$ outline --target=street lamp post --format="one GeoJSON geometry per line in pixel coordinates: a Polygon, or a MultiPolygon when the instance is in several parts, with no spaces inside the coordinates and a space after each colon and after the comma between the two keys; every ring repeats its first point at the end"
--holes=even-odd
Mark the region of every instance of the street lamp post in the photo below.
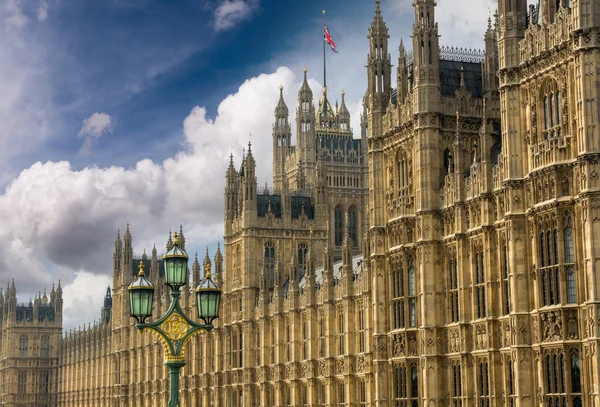
{"type": "Polygon", "coordinates": [[[166,284],[171,290],[171,304],[166,313],[155,322],[145,322],[152,314],[155,287],[145,276],[143,263],[140,261],[138,277],[129,287],[130,305],[131,316],[137,320],[136,328],[141,331],[150,331],[158,336],[165,349],[165,359],[164,364],[169,368],[170,378],[170,390],[169,407],[179,407],[179,371],[186,364],[184,351],[187,342],[193,335],[203,331],[211,331],[213,327],[212,322],[218,317],[221,295],[221,289],[211,280],[210,264],[205,265],[205,277],[195,289],[197,304],[198,316],[205,324],[196,323],[186,316],[180,305],[179,300],[181,295],[180,288],[186,284],[188,274],[188,256],[185,250],[180,247],[177,234],[175,232],[172,247],[163,258],[165,263],[165,276],[166,284]]]}

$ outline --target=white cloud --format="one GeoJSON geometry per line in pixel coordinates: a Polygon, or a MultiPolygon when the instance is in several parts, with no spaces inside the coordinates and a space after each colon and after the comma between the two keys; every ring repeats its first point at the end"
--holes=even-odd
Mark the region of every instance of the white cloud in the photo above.
{"type": "Polygon", "coordinates": [[[106,291],[106,287],[110,285],[111,281],[108,276],[102,275],[97,275],[86,272],[76,272],[75,277],[72,283],[63,287],[63,296],[64,300],[63,307],[63,327],[66,329],[74,328],[79,325],[85,325],[89,322],[99,320],[101,313],[100,313],[106,291]]]}
{"type": "Polygon", "coordinates": [[[37,15],[38,21],[42,22],[46,20],[48,17],[48,6],[46,2],[42,2],[39,8],[38,9],[37,15]]]}
{"type": "Polygon", "coordinates": [[[101,136],[108,133],[112,133],[114,122],[112,118],[107,113],[96,113],[98,112],[92,114],[88,119],[84,119],[82,127],[78,133],[78,137],[83,138],[84,142],[80,152],[85,155],[90,154],[93,147],[101,136]]]}
{"type": "Polygon", "coordinates": [[[4,15],[3,17],[5,29],[12,28],[18,29],[23,27],[27,24],[29,20],[24,13],[21,7],[19,0],[6,0],[4,7],[4,15]]]}
{"type": "MultiPolygon", "coordinates": [[[[220,103],[215,119],[208,117],[204,107],[195,107],[183,121],[184,150],[160,164],[144,159],[128,170],[121,167],[72,169],[68,162],[39,162],[21,172],[9,185],[0,200],[0,281],[14,275],[20,293],[36,293],[42,285],[49,287],[53,279],[62,278],[65,289],[65,316],[69,316],[69,323],[76,325],[98,315],[107,280],[112,273],[112,247],[117,230],[130,221],[136,254],[151,249],[154,243],[162,250],[169,231],[183,222],[190,250],[208,240],[214,242],[222,233],[224,177],[232,145],[236,167],[240,164],[242,148],[248,144],[248,133],[252,132],[252,150],[256,160],[259,183],[271,178],[271,139],[273,112],[279,96],[279,84],[284,84],[284,95],[292,110],[302,77],[283,67],[274,72],[249,79],[220,103]],[[79,307],[90,309],[91,314],[79,313],[79,307]],[[52,265],[54,272],[50,274],[47,265],[52,265]]],[[[88,119],[85,130],[91,133],[101,133],[108,120],[93,122],[88,119]]],[[[311,79],[312,86],[319,85],[311,79]]]]}
{"type": "Polygon", "coordinates": [[[215,29],[220,30],[226,30],[234,27],[238,23],[250,18],[257,9],[257,0],[224,0],[219,5],[214,12],[214,20],[215,29]]]}

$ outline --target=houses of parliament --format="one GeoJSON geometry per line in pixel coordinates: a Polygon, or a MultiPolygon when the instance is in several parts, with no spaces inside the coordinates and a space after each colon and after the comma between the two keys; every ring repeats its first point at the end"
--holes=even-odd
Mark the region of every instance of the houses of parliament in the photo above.
{"type": "MultiPolygon", "coordinates": [[[[273,185],[258,186],[251,145],[237,166],[232,157],[225,175],[223,253],[192,262],[190,279],[194,287],[210,262],[224,296],[214,330],[191,339],[181,377],[181,406],[258,407],[461,407],[600,406],[600,84],[600,0],[547,0],[528,6],[526,0],[499,0],[497,14],[489,20],[480,51],[440,46],[435,0],[413,0],[412,51],[400,41],[394,73],[388,31],[378,0],[368,33],[367,84],[359,137],[354,138],[344,98],[334,108],[326,87],[315,97],[304,76],[296,109],[296,145],[292,145],[290,113],[281,91],[273,127],[273,185]]],[[[162,315],[168,305],[163,263],[156,248],[139,258],[133,254],[130,226],[114,243],[112,287],[107,291],[100,322],[73,332],[62,332],[62,293],[61,286],[27,304],[17,304],[15,287],[11,284],[0,298],[0,404],[10,407],[166,406],[169,388],[162,347],[152,335],[138,333],[129,314],[127,289],[141,260],[157,288],[154,315],[162,315]]],[[[182,295],[183,306],[191,312],[196,298],[187,289],[182,295]]],[[[184,230],[180,230],[180,244],[185,248],[184,230]]]]}

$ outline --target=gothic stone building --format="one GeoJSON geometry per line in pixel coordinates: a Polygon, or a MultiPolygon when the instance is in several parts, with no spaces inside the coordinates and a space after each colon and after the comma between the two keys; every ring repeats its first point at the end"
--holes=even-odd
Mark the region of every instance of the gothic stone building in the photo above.
{"type": "MultiPolygon", "coordinates": [[[[213,333],[197,336],[190,345],[181,383],[182,406],[362,406],[385,407],[428,406],[600,406],[598,337],[600,333],[600,290],[596,267],[600,258],[600,148],[598,95],[600,4],[597,0],[544,0],[528,8],[525,0],[499,0],[498,13],[484,35],[484,52],[440,47],[435,0],[415,0],[411,52],[400,45],[394,89],[388,32],[377,0],[375,15],[369,31],[368,82],[359,141],[352,138],[345,101],[334,110],[324,89],[316,110],[306,80],[301,87],[296,115],[297,145],[292,147],[288,108],[281,97],[274,113],[272,187],[258,188],[251,146],[238,169],[231,162],[226,174],[224,256],[218,251],[214,259],[215,278],[224,290],[221,316],[213,333]]],[[[167,309],[163,266],[155,248],[149,256],[133,256],[131,232],[115,241],[113,290],[107,297],[100,322],[62,337],[59,356],[57,402],[59,406],[159,406],[167,403],[168,381],[161,348],[153,336],[137,333],[128,314],[126,289],[140,260],[158,289],[157,316],[167,309]]],[[[2,372],[6,370],[8,329],[2,328],[2,372]]],[[[182,296],[185,308],[194,313],[194,297],[187,289],[182,296]]],[[[197,257],[192,266],[192,287],[200,280],[201,270],[197,257]]],[[[3,374],[3,401],[15,397],[3,374]]]]}
{"type": "Polygon", "coordinates": [[[0,404],[9,407],[57,407],[59,360],[62,337],[62,290],[60,282],[56,290],[53,286],[49,298],[45,291],[27,304],[17,303],[17,292],[14,282],[6,288],[4,293],[0,290],[0,404]]]}

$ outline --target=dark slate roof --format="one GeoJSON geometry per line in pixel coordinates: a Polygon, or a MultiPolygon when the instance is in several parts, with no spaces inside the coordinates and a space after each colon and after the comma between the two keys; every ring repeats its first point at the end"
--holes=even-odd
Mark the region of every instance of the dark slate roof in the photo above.
{"type": "MultiPolygon", "coordinates": [[[[270,201],[271,211],[276,218],[282,218],[282,204],[280,195],[266,194],[257,196],[257,212],[259,217],[264,217],[267,215],[270,201]]],[[[303,211],[309,219],[314,219],[315,214],[315,210],[311,197],[292,195],[290,199],[291,205],[291,215],[292,219],[296,219],[300,217],[303,211]]]]}
{"type": "Polygon", "coordinates": [[[282,214],[281,207],[281,195],[257,195],[257,201],[258,217],[265,217],[268,211],[269,203],[270,201],[271,211],[276,218],[281,218],[282,214]]]}
{"type": "MultiPolygon", "coordinates": [[[[132,275],[137,277],[139,270],[139,264],[141,260],[144,265],[144,270],[146,277],[155,277],[151,275],[151,262],[152,262],[151,258],[146,258],[138,257],[134,256],[132,263],[132,275]]],[[[164,276],[164,262],[160,257],[158,261],[159,267],[159,276],[162,277],[164,276]]]]}
{"type": "MultiPolygon", "coordinates": [[[[33,321],[33,306],[26,305],[22,305],[16,307],[16,317],[17,321],[33,321]]],[[[54,321],[55,319],[55,312],[54,307],[50,305],[44,306],[39,306],[38,313],[38,321],[45,321],[43,320],[54,321]]]]}
{"type": "Polygon", "coordinates": [[[341,149],[354,150],[361,152],[362,145],[360,139],[356,139],[347,137],[342,137],[326,134],[328,135],[321,135],[318,141],[321,148],[327,148],[332,152],[337,149],[341,149]]]}
{"type": "Polygon", "coordinates": [[[309,219],[314,219],[314,207],[312,201],[310,197],[298,196],[291,196],[291,215],[292,219],[296,219],[300,217],[303,211],[309,219]]]}
{"type": "Polygon", "coordinates": [[[440,77],[441,93],[442,97],[451,97],[455,96],[455,91],[460,88],[461,76],[461,67],[464,69],[465,86],[473,97],[481,98],[483,93],[482,86],[482,63],[444,60],[439,61],[440,65],[440,77]]]}

